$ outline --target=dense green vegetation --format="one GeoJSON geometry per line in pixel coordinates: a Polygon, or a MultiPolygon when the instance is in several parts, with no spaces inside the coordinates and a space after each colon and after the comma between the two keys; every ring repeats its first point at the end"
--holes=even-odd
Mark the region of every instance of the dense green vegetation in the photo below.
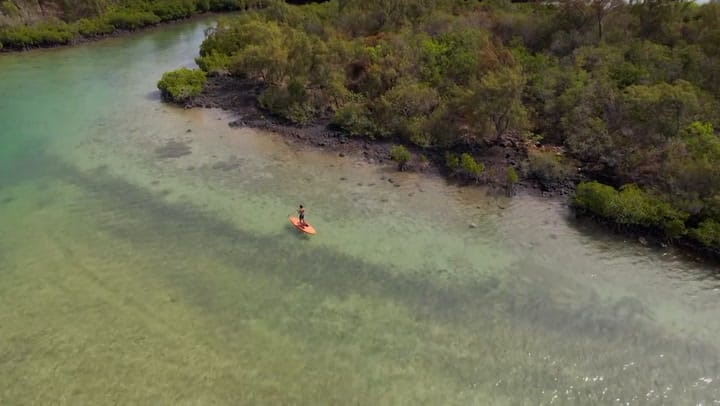
{"type": "Polygon", "coordinates": [[[203,70],[195,69],[181,68],[176,70],[164,73],[157,85],[164,100],[180,103],[187,101],[201,92],[206,82],[206,74],[203,70]]]}
{"type": "Polygon", "coordinates": [[[26,1],[22,0],[1,0],[0,5],[0,48],[15,49],[66,44],[80,38],[90,38],[110,34],[118,30],[133,30],[162,22],[186,18],[198,13],[210,11],[228,11],[264,7],[266,2],[262,0],[73,0],[26,1]]]}
{"type": "MultiPolygon", "coordinates": [[[[327,122],[353,136],[378,138],[443,154],[451,173],[479,181],[488,175],[483,160],[495,146],[505,146],[508,139],[522,141],[524,162],[494,170],[509,185],[527,176],[548,183],[585,179],[605,182],[580,183],[575,201],[578,207],[620,225],[659,230],[669,238],[689,238],[720,250],[720,114],[720,3],[652,0],[628,3],[612,0],[512,3],[507,1],[423,0],[333,0],[326,3],[297,7],[270,0],[264,9],[221,20],[201,46],[198,65],[210,74],[228,74],[255,80],[265,86],[258,105],[291,123],[327,122]]],[[[396,161],[406,163],[409,159],[395,149],[396,161]]]]}

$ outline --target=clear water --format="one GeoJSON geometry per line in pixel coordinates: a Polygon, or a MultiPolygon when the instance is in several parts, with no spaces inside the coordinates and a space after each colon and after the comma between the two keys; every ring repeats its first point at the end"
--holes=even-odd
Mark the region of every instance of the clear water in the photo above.
{"type": "Polygon", "coordinates": [[[443,405],[714,404],[719,402],[720,286],[711,267],[682,259],[674,251],[658,251],[575,222],[560,202],[521,195],[511,199],[490,197],[482,188],[461,189],[422,175],[399,173],[329,153],[293,148],[275,134],[227,127],[231,114],[214,110],[184,110],[161,104],[154,85],[164,71],[192,64],[209,20],[200,20],[80,47],[0,56],[0,404],[382,404],[443,405]],[[310,238],[297,233],[285,218],[301,202],[308,208],[307,219],[319,232],[310,238]],[[186,144],[190,154],[164,159],[157,150],[170,142],[186,144]]]}

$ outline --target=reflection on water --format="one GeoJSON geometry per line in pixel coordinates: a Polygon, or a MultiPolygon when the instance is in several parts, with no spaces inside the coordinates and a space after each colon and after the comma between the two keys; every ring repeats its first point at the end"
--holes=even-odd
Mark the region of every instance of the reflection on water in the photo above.
{"type": "Polygon", "coordinates": [[[163,70],[190,64],[206,22],[201,21],[82,48],[0,58],[2,94],[25,94],[27,106],[0,110],[0,121],[13,130],[4,135],[0,180],[0,346],[0,401],[4,404],[209,403],[224,404],[708,404],[718,399],[718,322],[715,316],[716,282],[700,267],[638,245],[570,221],[561,203],[521,195],[513,199],[488,197],[482,189],[457,189],[438,180],[366,165],[351,158],[291,148],[275,135],[229,129],[225,112],[175,110],[146,95],[163,70]],[[86,81],[82,114],[64,115],[57,107],[60,92],[72,92],[77,78],[86,81]],[[285,216],[301,201],[308,207],[308,219],[320,231],[310,239],[290,228],[285,216]],[[36,113],[59,123],[51,134],[27,116],[36,113]],[[186,145],[190,154],[157,155],[170,142],[186,145]],[[87,68],[99,59],[115,73],[87,68]],[[44,82],[64,78],[50,89],[44,82]],[[67,70],[45,78],[44,71],[67,70]]]}

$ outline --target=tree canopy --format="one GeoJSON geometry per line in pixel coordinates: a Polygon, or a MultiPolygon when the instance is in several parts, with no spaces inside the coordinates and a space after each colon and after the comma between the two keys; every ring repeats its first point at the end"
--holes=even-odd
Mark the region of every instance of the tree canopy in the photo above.
{"type": "Polygon", "coordinates": [[[280,118],[300,125],[324,119],[350,135],[387,139],[429,150],[445,152],[450,171],[478,181],[484,170],[481,154],[511,134],[530,145],[525,163],[517,167],[521,175],[552,181],[576,177],[578,166],[588,179],[603,179],[608,190],[593,183],[581,186],[576,203],[594,214],[622,224],[654,228],[671,238],[690,238],[719,248],[715,235],[720,218],[720,156],[718,152],[720,116],[720,4],[671,1],[568,0],[514,3],[502,0],[335,0],[298,7],[270,0],[264,8],[222,19],[202,45],[197,63],[211,74],[221,73],[247,78],[265,85],[259,105],[280,118]]]}

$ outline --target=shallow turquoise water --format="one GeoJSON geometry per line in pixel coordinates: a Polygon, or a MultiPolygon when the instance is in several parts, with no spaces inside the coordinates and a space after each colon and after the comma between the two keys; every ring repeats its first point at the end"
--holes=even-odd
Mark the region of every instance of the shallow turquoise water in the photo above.
{"type": "Polygon", "coordinates": [[[209,20],[187,23],[76,48],[0,56],[0,331],[0,404],[444,404],[709,404],[718,402],[718,284],[709,267],[680,259],[675,251],[657,251],[572,221],[562,203],[521,195],[512,199],[488,197],[482,188],[458,189],[439,180],[368,165],[329,153],[292,148],[273,134],[227,127],[231,114],[214,110],[181,110],[161,103],[154,85],[165,70],[191,65],[209,20]],[[301,202],[308,207],[308,219],[319,231],[312,239],[295,233],[285,218],[301,202]],[[157,151],[171,141],[189,146],[189,155],[163,159],[157,151]]]}

